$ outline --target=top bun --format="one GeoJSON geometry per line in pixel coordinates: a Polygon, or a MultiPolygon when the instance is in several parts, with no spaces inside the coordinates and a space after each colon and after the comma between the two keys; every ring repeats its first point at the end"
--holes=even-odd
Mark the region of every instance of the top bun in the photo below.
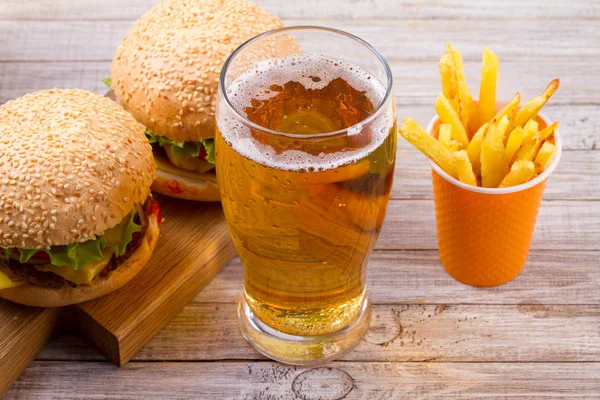
{"type": "Polygon", "coordinates": [[[154,133],[178,142],[195,141],[214,136],[216,96],[220,71],[224,62],[233,50],[247,40],[261,33],[284,26],[279,19],[246,0],[168,0],[155,6],[138,20],[130,30],[116,51],[111,70],[112,85],[117,97],[127,110],[154,133]]]}
{"type": "Polygon", "coordinates": [[[155,175],[155,166],[151,149],[141,127],[132,116],[108,98],[82,90],[67,90],[51,89],[30,94],[0,106],[0,248],[18,248],[35,249],[90,240],[118,224],[131,210],[136,202],[143,202],[150,193],[150,186],[155,175]]]}

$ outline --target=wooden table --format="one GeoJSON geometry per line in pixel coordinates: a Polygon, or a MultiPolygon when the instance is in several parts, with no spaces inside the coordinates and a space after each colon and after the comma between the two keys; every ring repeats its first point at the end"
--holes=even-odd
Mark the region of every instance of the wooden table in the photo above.
{"type": "MultiPolygon", "coordinates": [[[[249,347],[238,332],[234,310],[243,279],[237,258],[123,369],[114,367],[89,345],[76,337],[62,336],[52,342],[6,394],[6,398],[123,398],[290,399],[511,398],[600,398],[600,24],[600,1],[557,1],[551,6],[542,1],[488,1],[305,0],[301,1],[257,0],[261,5],[284,19],[287,25],[316,24],[343,29],[363,37],[384,53],[393,68],[398,117],[411,116],[424,125],[434,115],[433,103],[440,90],[437,61],[446,40],[463,52],[468,82],[477,89],[482,45],[495,49],[501,60],[499,96],[507,98],[519,89],[526,99],[539,93],[552,78],[561,77],[561,87],[544,111],[552,118],[560,120],[565,149],[561,165],[549,181],[525,271],[515,280],[499,288],[477,289],[457,283],[444,272],[438,260],[429,167],[424,158],[401,140],[395,183],[386,223],[371,261],[368,277],[374,308],[372,327],[361,344],[342,360],[315,369],[290,367],[266,360],[249,347]]],[[[0,103],[35,90],[51,87],[79,87],[103,93],[101,79],[108,76],[113,51],[133,21],[157,0],[0,0],[0,103]]]]}

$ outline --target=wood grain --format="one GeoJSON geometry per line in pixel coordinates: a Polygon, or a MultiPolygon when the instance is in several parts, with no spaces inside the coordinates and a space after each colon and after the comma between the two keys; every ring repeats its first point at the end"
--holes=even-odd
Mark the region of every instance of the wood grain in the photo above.
{"type": "MultiPolygon", "coordinates": [[[[525,268],[518,278],[500,287],[486,288],[476,288],[458,283],[445,272],[440,264],[437,251],[376,251],[371,257],[367,271],[370,299],[377,304],[413,304],[417,303],[483,304],[518,304],[524,301],[571,305],[584,304],[600,305],[600,291],[596,290],[600,277],[600,270],[597,266],[597,261],[600,257],[600,251],[568,251],[554,252],[533,250],[530,254],[525,268]]],[[[194,302],[199,303],[219,302],[224,303],[233,303],[237,301],[241,293],[243,279],[240,258],[235,258],[206,288],[195,297],[194,302]]]]}
{"type": "Polygon", "coordinates": [[[288,400],[306,399],[337,400],[375,399],[379,400],[406,399],[448,399],[452,398],[471,399],[491,398],[530,399],[550,398],[561,399],[593,399],[600,391],[600,363],[536,363],[532,364],[482,363],[453,363],[335,362],[319,368],[302,368],[267,362],[163,363],[131,363],[121,371],[101,363],[35,362],[21,377],[7,394],[7,398],[90,399],[120,399],[126,394],[135,399],[181,399],[185,398],[246,400],[255,399],[288,400]],[[70,382],[63,386],[61,382],[70,382]]]}
{"type": "MultiPolygon", "coordinates": [[[[519,20],[488,20],[482,30],[480,21],[451,20],[395,21],[386,20],[375,23],[371,21],[314,21],[314,25],[322,25],[347,31],[360,37],[372,44],[388,58],[396,58],[406,61],[436,61],[444,50],[444,42],[449,42],[462,51],[466,60],[480,62],[483,44],[497,51],[502,62],[519,61],[522,66],[531,69],[548,70],[541,61],[558,60],[565,64],[596,58],[600,55],[600,49],[595,39],[599,23],[594,20],[576,20],[560,19],[552,22],[529,20],[525,23],[519,20]],[[515,45],[515,31],[532,45],[515,45]],[[560,31],[560,37],[550,34],[554,31],[560,31]]],[[[115,49],[131,26],[133,21],[108,21],[80,20],[56,21],[0,20],[0,37],[10,45],[3,48],[3,60],[18,61],[48,61],[83,60],[110,61],[115,49]]],[[[283,22],[288,26],[307,24],[305,20],[287,19],[283,22]]],[[[584,71],[573,74],[571,69],[561,77],[575,77],[584,71]]],[[[543,77],[538,75],[534,81],[539,81],[543,77]]],[[[594,64],[585,64],[591,68],[594,64]]],[[[587,85],[590,90],[594,85],[587,85]]]]}
{"type": "MultiPolygon", "coordinates": [[[[386,225],[368,271],[369,286],[378,312],[367,338],[346,361],[329,364],[325,369],[301,369],[263,361],[240,339],[233,310],[241,289],[242,272],[237,258],[139,354],[139,358],[120,371],[109,364],[88,343],[72,336],[62,336],[42,352],[39,358],[56,361],[34,363],[8,393],[5,398],[162,398],[303,399],[499,398],[524,399],[555,398],[597,398],[600,391],[599,307],[600,197],[598,174],[600,139],[600,71],[597,67],[600,1],[508,1],[426,0],[421,1],[361,0],[304,1],[254,0],[285,20],[286,24],[317,24],[345,29],[367,39],[387,57],[393,70],[398,117],[412,116],[425,125],[433,113],[433,101],[440,90],[437,60],[447,40],[464,53],[466,78],[473,92],[477,92],[481,46],[486,45],[497,51],[501,60],[499,98],[508,98],[518,89],[526,99],[539,93],[551,78],[561,77],[561,87],[544,111],[552,118],[560,120],[566,149],[562,163],[548,184],[527,267],[517,279],[499,288],[477,289],[458,284],[443,271],[437,257],[428,165],[401,140],[396,177],[386,225]],[[402,362],[371,362],[366,360],[398,360],[402,362]],[[437,358],[441,361],[410,362],[437,358]]],[[[100,80],[107,76],[114,49],[134,20],[158,0],[88,0],[35,1],[5,0],[0,3],[0,102],[46,87],[79,87],[104,93],[100,80]]]]}
{"type": "Polygon", "coordinates": [[[160,202],[165,221],[161,226],[162,234],[152,259],[136,277],[123,289],[98,299],[75,306],[74,318],[82,334],[104,352],[115,364],[120,366],[128,362],[135,353],[176,315],[231,259],[236,254],[219,204],[204,204],[161,197],[160,202]]]}
{"type": "MultiPolygon", "coordinates": [[[[594,135],[598,141],[598,119],[590,117],[595,116],[594,107],[600,106],[600,71],[588,62],[577,59],[568,62],[559,59],[547,61],[543,64],[531,63],[526,60],[518,62],[503,62],[501,66],[501,85],[498,89],[498,98],[510,99],[518,90],[526,100],[541,93],[549,81],[556,77],[561,77],[561,87],[544,110],[549,112],[549,116],[560,120],[565,123],[578,122],[582,129],[587,129],[587,136],[594,135]],[[581,74],[571,74],[571,70],[579,70],[581,74]],[[531,79],[531,76],[539,76],[539,79],[531,79]],[[557,117],[550,112],[554,110],[557,117]]],[[[37,62],[27,61],[0,62],[0,103],[21,96],[28,92],[50,87],[78,87],[97,92],[103,93],[107,90],[100,80],[109,76],[110,61],[74,61],[37,62]]],[[[441,91],[436,61],[403,61],[396,58],[388,58],[394,79],[394,93],[401,117],[411,115],[408,111],[414,108],[420,109],[423,116],[415,115],[420,123],[426,124],[434,113],[433,104],[437,96],[441,91]]],[[[480,63],[476,61],[467,61],[464,66],[471,89],[476,92],[478,88],[480,63]]],[[[112,57],[112,51],[107,57],[112,57]]]]}
{"type": "MultiPolygon", "coordinates": [[[[600,16],[599,2],[597,0],[576,2],[554,2],[550,7],[542,5],[537,1],[528,1],[512,0],[499,2],[491,0],[473,2],[468,0],[431,0],[408,2],[400,2],[396,0],[350,0],[332,1],[306,0],[302,2],[283,2],[279,0],[254,0],[255,3],[281,18],[316,20],[326,19],[347,20],[374,19],[391,19],[395,20],[414,19],[500,19],[504,18],[532,20],[549,19],[594,19],[600,16]]],[[[38,0],[34,3],[15,0],[3,0],[4,7],[0,8],[0,19],[56,19],[61,20],[78,19],[118,19],[135,20],[160,0],[138,0],[131,2],[116,0],[89,1],[83,2],[76,0],[38,0]]]]}
{"type": "MultiPolygon", "coordinates": [[[[360,361],[511,362],[600,362],[600,305],[560,305],[543,303],[535,299],[525,297],[518,305],[449,304],[374,304],[371,326],[366,336],[355,350],[341,359],[349,361],[360,361]]],[[[134,357],[133,361],[206,361],[248,359],[264,359],[245,342],[237,326],[236,304],[194,303],[188,305],[134,357]]],[[[72,335],[61,338],[42,352],[37,359],[52,360],[101,360],[105,358],[72,335]],[[66,354],[62,348],[70,348],[66,354]]]]}
{"type": "Polygon", "coordinates": [[[17,377],[31,362],[47,342],[55,328],[60,309],[42,309],[22,306],[0,299],[0,398],[17,377]]]}

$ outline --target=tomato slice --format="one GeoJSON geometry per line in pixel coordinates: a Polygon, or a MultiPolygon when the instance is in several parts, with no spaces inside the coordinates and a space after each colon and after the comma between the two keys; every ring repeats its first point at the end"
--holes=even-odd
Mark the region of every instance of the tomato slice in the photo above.
{"type": "MultiPolygon", "coordinates": [[[[36,253],[29,259],[28,263],[34,263],[32,264],[39,263],[46,263],[51,261],[50,256],[46,253],[42,251],[36,253]]],[[[15,249],[19,254],[20,254],[19,250],[15,249]]],[[[20,258],[18,256],[17,260],[20,258]]],[[[14,257],[14,252],[13,255],[14,257]]]]}
{"type": "Polygon", "coordinates": [[[199,155],[196,157],[201,160],[205,160],[207,155],[206,149],[203,146],[200,150],[199,155]]]}
{"type": "Polygon", "coordinates": [[[148,214],[151,215],[156,215],[157,221],[160,224],[162,221],[162,217],[159,204],[155,199],[150,199],[150,204],[148,208],[148,214]]]}

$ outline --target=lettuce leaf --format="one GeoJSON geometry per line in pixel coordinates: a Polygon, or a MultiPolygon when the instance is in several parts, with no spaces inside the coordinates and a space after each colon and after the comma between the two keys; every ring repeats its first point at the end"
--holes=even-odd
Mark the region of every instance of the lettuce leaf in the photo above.
{"type": "Polygon", "coordinates": [[[215,150],[214,139],[206,139],[201,141],[205,149],[207,154],[205,160],[210,163],[215,164],[215,150]]]}
{"type": "Polygon", "coordinates": [[[55,246],[45,249],[19,249],[20,259],[20,263],[27,263],[37,252],[45,252],[50,258],[50,263],[55,266],[68,266],[78,270],[83,267],[89,262],[102,259],[103,257],[102,251],[110,246],[118,257],[125,253],[127,245],[131,242],[133,233],[141,231],[141,226],[134,222],[135,207],[124,219],[121,223],[114,228],[122,229],[121,241],[117,244],[109,244],[102,236],[96,239],[87,241],[82,243],[72,243],[68,245],[60,246],[55,246]]]}
{"type": "Polygon", "coordinates": [[[207,154],[205,160],[210,163],[215,164],[214,149],[214,139],[206,139],[196,142],[192,141],[186,142],[177,142],[167,138],[164,136],[156,135],[147,129],[143,130],[151,144],[155,143],[162,147],[166,144],[171,145],[171,151],[179,157],[188,159],[189,158],[194,158],[198,157],[203,147],[207,154]]]}
{"type": "Polygon", "coordinates": [[[120,243],[115,245],[110,245],[114,251],[117,256],[121,256],[125,254],[127,245],[132,241],[133,234],[141,231],[141,226],[134,222],[135,213],[135,209],[129,213],[117,227],[122,229],[122,237],[120,243]]]}
{"type": "Polygon", "coordinates": [[[35,249],[19,249],[21,263],[27,262],[32,256],[41,251],[46,253],[50,258],[50,264],[57,266],[70,266],[78,270],[90,261],[98,260],[103,258],[102,251],[103,246],[102,239],[98,239],[80,243],[73,243],[63,246],[52,246],[51,248],[39,250],[35,249]]]}
{"type": "Polygon", "coordinates": [[[102,79],[102,82],[110,89],[112,89],[112,80],[109,76],[109,78],[102,79]]]}

